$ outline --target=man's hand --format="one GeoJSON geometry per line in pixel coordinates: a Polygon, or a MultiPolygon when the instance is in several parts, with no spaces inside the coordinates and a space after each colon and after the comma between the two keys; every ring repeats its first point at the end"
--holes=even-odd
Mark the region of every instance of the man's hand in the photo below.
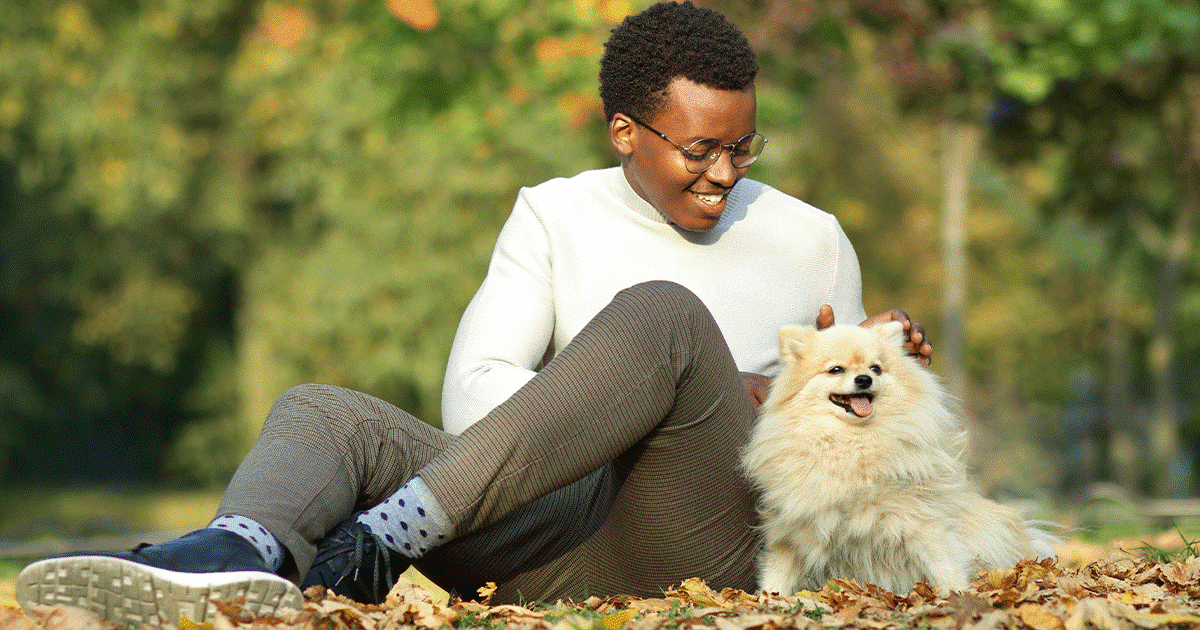
{"type": "Polygon", "coordinates": [[[765,376],[758,374],[745,372],[741,372],[742,381],[755,411],[757,413],[759,407],[765,400],[768,394],[771,381],[765,376]]]}
{"type": "MultiPolygon", "coordinates": [[[[892,321],[902,322],[907,336],[905,347],[910,356],[914,356],[926,367],[930,365],[932,354],[932,347],[926,336],[925,330],[921,324],[913,320],[901,309],[892,309],[883,313],[872,316],[863,321],[859,326],[868,327],[892,321]]],[[[816,322],[816,328],[821,329],[828,328],[834,324],[834,314],[831,306],[827,304],[821,306],[816,322]]]]}

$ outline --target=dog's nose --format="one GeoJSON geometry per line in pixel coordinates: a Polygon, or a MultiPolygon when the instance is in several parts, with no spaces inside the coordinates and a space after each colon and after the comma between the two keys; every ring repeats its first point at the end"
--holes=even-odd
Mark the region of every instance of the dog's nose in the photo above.
{"type": "Polygon", "coordinates": [[[863,374],[855,377],[854,382],[857,387],[861,389],[866,389],[872,386],[872,377],[868,375],[863,374]]]}

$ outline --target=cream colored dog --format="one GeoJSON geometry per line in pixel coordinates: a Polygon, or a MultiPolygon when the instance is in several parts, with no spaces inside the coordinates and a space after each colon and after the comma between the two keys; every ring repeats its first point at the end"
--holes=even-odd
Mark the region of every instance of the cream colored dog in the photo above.
{"type": "Polygon", "coordinates": [[[1054,556],[1052,535],[1022,520],[1016,511],[982,497],[970,488],[963,460],[965,433],[957,417],[949,408],[949,396],[936,376],[903,351],[904,326],[894,322],[867,328],[839,324],[820,331],[811,327],[786,327],[779,333],[782,367],[761,410],[758,425],[742,456],[745,472],[761,494],[760,506],[765,546],[760,557],[760,589],[789,595],[802,588],[819,589],[831,578],[846,577],[906,594],[919,581],[950,590],[963,590],[980,569],[1012,567],[1024,556],[1054,556]]]}

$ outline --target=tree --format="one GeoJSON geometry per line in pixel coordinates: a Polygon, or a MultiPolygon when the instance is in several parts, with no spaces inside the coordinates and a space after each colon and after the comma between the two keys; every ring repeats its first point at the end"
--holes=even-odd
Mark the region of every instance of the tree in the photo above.
{"type": "Polygon", "coordinates": [[[232,470],[271,401],[284,387],[311,379],[345,385],[379,395],[436,424],[441,374],[458,316],[481,277],[494,239],[519,186],[607,162],[594,83],[601,42],[622,4],[471,2],[443,6],[337,0],[291,3],[257,0],[107,2],[24,2],[0,28],[0,154],[15,172],[6,180],[5,237],[19,246],[5,250],[3,306],[22,331],[5,339],[3,368],[14,376],[0,406],[14,421],[10,454],[30,451],[38,431],[72,417],[67,433],[136,436],[147,466],[138,474],[217,483],[232,470]]]}
{"type": "MultiPolygon", "coordinates": [[[[899,126],[918,129],[917,118],[942,121],[943,157],[946,176],[947,208],[965,208],[963,191],[985,188],[1004,196],[992,200],[1034,231],[1028,244],[1054,248],[1059,269],[1037,264],[1038,256],[1027,257],[1024,271],[1058,312],[1022,319],[1005,329],[989,311],[1000,305],[1012,310],[1023,290],[983,307],[976,289],[966,321],[977,320],[967,344],[975,357],[989,356],[988,378],[973,366],[974,380],[992,389],[1004,380],[1001,345],[1029,353],[1008,367],[1025,373],[1026,391],[1049,393],[1046,376],[1086,362],[1101,325],[1095,314],[1103,301],[1120,314],[1121,330],[1110,328],[1110,392],[1130,391],[1116,376],[1137,374],[1141,364],[1128,366],[1116,354],[1133,334],[1133,346],[1140,345],[1139,322],[1129,316],[1144,296],[1145,263],[1158,259],[1153,332],[1145,356],[1154,390],[1157,479],[1165,479],[1163,462],[1176,454],[1178,391],[1173,379],[1188,370],[1173,369],[1179,300],[1194,264],[1189,248],[1194,239],[1194,157],[1189,88],[1195,68],[1196,10],[1191,4],[1120,1],[1104,3],[1001,0],[960,3],[924,2],[761,2],[743,11],[742,16],[764,15],[759,42],[766,67],[804,97],[821,99],[821,91],[807,89],[851,76],[907,114],[899,126]],[[1047,353],[1048,334],[1075,346],[1066,357],[1047,353]],[[1104,231],[1112,234],[1110,256],[1099,255],[1093,244],[1104,231]],[[976,163],[969,149],[979,136],[986,154],[976,163]],[[1008,184],[999,184],[997,161],[1008,166],[1008,184]],[[1041,218],[1026,215],[1030,205],[1044,208],[1041,218]],[[985,330],[995,348],[984,355],[985,330]],[[1084,217],[1090,222],[1079,226],[1072,217],[1084,217]],[[1142,218],[1126,220],[1131,208],[1142,218]],[[969,171],[974,183],[960,185],[969,171]]],[[[875,172],[844,170],[841,195],[867,199],[876,223],[896,223],[895,203],[868,190],[875,172]]],[[[940,331],[939,357],[955,356],[957,299],[947,299],[940,331]]],[[[944,240],[947,271],[962,268],[962,250],[951,247],[961,230],[948,220],[944,240]]],[[[982,283],[994,282],[981,262],[986,244],[968,237],[972,276],[982,283]]],[[[894,195],[922,197],[923,180],[914,177],[894,195]]],[[[859,156],[888,151],[881,145],[848,149],[859,156]]],[[[947,295],[961,295],[962,282],[946,277],[947,295]]],[[[829,143],[827,151],[837,155],[847,142],[829,143]]],[[[1136,430],[1123,416],[1115,428],[1136,430]]],[[[842,99],[835,107],[853,108],[853,99],[842,99]]],[[[828,125],[823,118],[810,118],[808,125],[828,125]]],[[[842,112],[826,109],[821,115],[832,119],[842,112]]],[[[966,224],[978,233],[983,220],[966,224]]],[[[900,255],[911,261],[918,255],[911,250],[900,255]]]]}
{"type": "Polygon", "coordinates": [[[997,122],[1011,152],[1058,164],[1058,186],[1045,205],[1059,211],[1067,209],[1110,226],[1108,273],[1114,278],[1110,299],[1109,374],[1110,426],[1119,436],[1137,430],[1124,415],[1134,406],[1120,400],[1128,390],[1122,327],[1147,337],[1145,363],[1151,381],[1147,468],[1141,474],[1128,469],[1139,463],[1129,456],[1118,475],[1129,484],[1147,474],[1148,489],[1161,497],[1187,492],[1192,472],[1178,470],[1182,409],[1179,382],[1179,316],[1185,278],[1194,276],[1194,246],[1200,189],[1200,9],[1193,3],[1116,0],[1103,3],[1074,2],[1066,3],[1004,2],[998,12],[993,48],[1007,111],[997,122]],[[1140,324],[1123,312],[1142,291],[1153,301],[1153,318],[1140,324]],[[1151,264],[1156,280],[1152,289],[1138,286],[1139,271],[1130,265],[1151,264]]]}

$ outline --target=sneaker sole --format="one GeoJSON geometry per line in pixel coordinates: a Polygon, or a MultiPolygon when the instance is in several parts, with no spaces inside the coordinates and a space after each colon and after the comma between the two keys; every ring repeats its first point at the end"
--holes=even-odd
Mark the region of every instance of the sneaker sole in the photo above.
{"type": "Polygon", "coordinates": [[[285,609],[301,610],[304,602],[303,595],[296,585],[281,577],[266,572],[248,571],[205,573],[181,573],[107,556],[74,556],[46,559],[32,563],[19,573],[15,586],[17,600],[28,613],[32,605],[64,605],[82,608],[119,625],[180,626],[183,616],[196,623],[206,622],[216,611],[210,600],[230,600],[244,597],[246,610],[257,615],[271,615],[285,609]]]}

